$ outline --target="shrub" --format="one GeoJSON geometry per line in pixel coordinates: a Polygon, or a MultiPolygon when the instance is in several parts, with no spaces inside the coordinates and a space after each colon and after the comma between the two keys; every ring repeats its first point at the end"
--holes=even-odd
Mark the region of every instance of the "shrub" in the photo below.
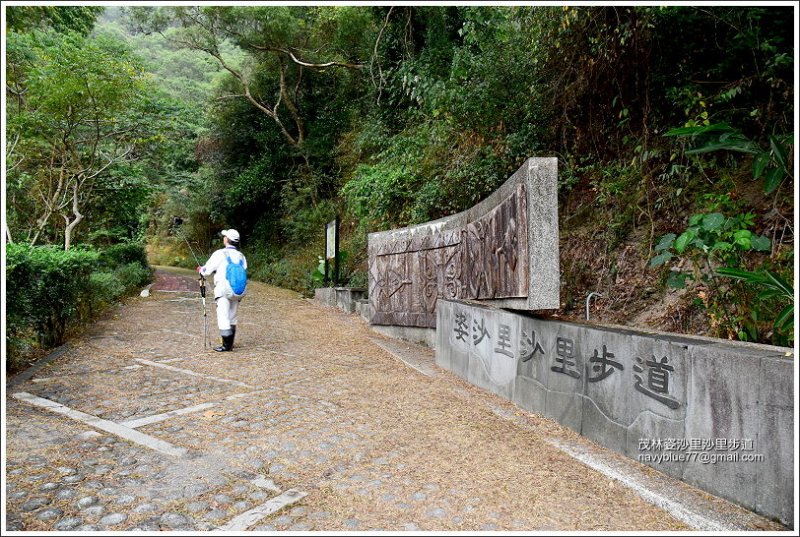
{"type": "Polygon", "coordinates": [[[25,244],[7,244],[6,282],[7,290],[7,333],[8,365],[12,371],[21,366],[26,356],[33,354],[34,348],[46,349],[63,343],[70,328],[81,322],[87,322],[99,311],[122,296],[135,290],[151,280],[151,273],[142,246],[133,242],[113,246],[101,252],[84,248],[74,248],[66,251],[54,246],[32,246],[25,244]],[[97,270],[98,266],[105,270],[97,270]]]}
{"type": "Polygon", "coordinates": [[[109,269],[113,269],[127,264],[136,263],[142,267],[147,268],[148,266],[147,255],[143,244],[135,242],[127,242],[113,245],[101,251],[98,260],[101,267],[109,269]]]}
{"type": "Polygon", "coordinates": [[[9,338],[18,337],[32,327],[40,344],[47,346],[54,346],[63,343],[68,323],[77,318],[83,304],[90,295],[90,276],[98,258],[98,252],[74,249],[66,251],[50,246],[35,247],[21,244],[9,244],[7,250],[7,325],[9,338]]]}
{"type": "Polygon", "coordinates": [[[117,297],[135,290],[151,281],[151,271],[146,265],[144,266],[137,262],[132,262],[119,266],[114,272],[114,276],[122,287],[122,292],[117,295],[117,297]]]}
{"type": "Polygon", "coordinates": [[[120,280],[114,272],[95,272],[90,276],[91,299],[91,308],[96,311],[108,305],[125,292],[125,286],[120,280]]]}
{"type": "Polygon", "coordinates": [[[306,266],[301,265],[294,259],[281,259],[274,262],[262,266],[258,272],[256,277],[261,280],[270,284],[299,291],[309,295],[314,287],[313,280],[306,266]]]}

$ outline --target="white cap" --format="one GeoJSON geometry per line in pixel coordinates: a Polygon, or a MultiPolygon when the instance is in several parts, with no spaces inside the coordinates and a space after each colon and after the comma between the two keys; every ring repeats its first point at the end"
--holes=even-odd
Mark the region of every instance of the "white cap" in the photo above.
{"type": "Polygon", "coordinates": [[[232,241],[238,243],[240,239],[240,236],[238,232],[234,229],[233,229],[222,230],[221,235],[227,237],[232,241]]]}

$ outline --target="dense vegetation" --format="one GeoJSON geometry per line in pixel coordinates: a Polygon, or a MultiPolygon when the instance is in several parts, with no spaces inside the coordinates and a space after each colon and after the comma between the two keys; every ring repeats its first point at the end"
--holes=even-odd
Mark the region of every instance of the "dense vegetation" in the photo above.
{"type": "Polygon", "coordinates": [[[146,74],[136,56],[120,40],[90,33],[102,8],[30,7],[9,8],[7,43],[7,114],[6,251],[5,284],[7,304],[6,327],[8,358],[6,365],[12,372],[45,350],[63,343],[66,337],[120,298],[137,290],[151,278],[143,243],[141,208],[151,190],[136,160],[160,145],[158,138],[168,131],[160,105],[150,97],[146,74]]]}
{"type": "Polygon", "coordinates": [[[121,243],[101,250],[83,247],[64,250],[56,246],[34,246],[23,244],[7,244],[6,257],[6,285],[7,313],[6,320],[8,361],[6,365],[13,371],[24,365],[25,359],[37,356],[37,350],[50,348],[63,344],[68,335],[81,327],[117,300],[135,291],[150,280],[151,272],[142,245],[121,243]]]}
{"type": "Polygon", "coordinates": [[[529,156],[559,156],[563,317],[579,317],[588,291],[604,293],[593,315],[596,320],[787,345],[794,337],[786,308],[793,305],[793,9],[776,7],[180,7],[107,9],[89,34],[83,26],[70,32],[33,19],[8,35],[9,137],[8,223],[13,240],[71,245],[146,239],[152,262],[190,266],[195,262],[170,225],[174,216],[183,217],[185,233],[203,252],[216,246],[213,231],[230,226],[241,231],[254,278],[309,292],[324,240],[323,225],[338,214],[342,221],[346,284],[366,285],[366,233],[425,221],[467,208],[493,191],[529,156]]]}

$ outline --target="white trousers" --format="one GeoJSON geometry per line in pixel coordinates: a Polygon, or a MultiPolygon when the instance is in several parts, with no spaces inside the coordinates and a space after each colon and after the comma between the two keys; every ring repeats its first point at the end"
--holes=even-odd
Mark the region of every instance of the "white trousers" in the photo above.
{"type": "Polygon", "coordinates": [[[236,326],[238,322],[237,314],[240,298],[228,298],[222,296],[215,299],[217,320],[221,336],[230,336],[232,333],[232,326],[236,326]]]}

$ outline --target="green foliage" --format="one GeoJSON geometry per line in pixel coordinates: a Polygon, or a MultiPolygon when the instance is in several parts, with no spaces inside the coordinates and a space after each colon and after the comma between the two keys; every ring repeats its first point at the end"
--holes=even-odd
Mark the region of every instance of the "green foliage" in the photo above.
{"type": "Polygon", "coordinates": [[[407,168],[389,163],[382,163],[375,166],[363,165],[356,170],[355,177],[343,188],[342,193],[351,210],[360,219],[368,219],[378,225],[394,221],[399,223],[408,222],[408,217],[398,213],[398,209],[408,205],[413,195],[413,186],[416,180],[407,168]]]}
{"type": "Polygon", "coordinates": [[[19,32],[51,28],[59,32],[76,32],[86,36],[91,31],[95,24],[97,16],[103,12],[106,8],[98,6],[8,6],[6,13],[7,29],[19,32]]]}
{"type": "Polygon", "coordinates": [[[101,249],[120,243],[129,242],[143,242],[148,223],[145,212],[151,201],[155,189],[147,177],[150,170],[143,168],[144,164],[130,164],[132,165],[121,164],[109,170],[102,183],[96,186],[89,206],[91,213],[77,235],[79,241],[101,249]]]}
{"type": "Polygon", "coordinates": [[[254,278],[267,282],[273,285],[297,290],[310,296],[315,286],[310,274],[307,269],[303,270],[302,266],[298,263],[296,259],[285,257],[266,264],[261,265],[258,270],[254,273],[254,278]]]}
{"type": "Polygon", "coordinates": [[[335,283],[336,273],[335,260],[329,260],[326,267],[325,259],[321,256],[318,256],[317,265],[311,273],[311,279],[315,289],[327,285],[347,285],[352,275],[351,271],[349,270],[348,263],[351,255],[346,251],[340,249],[338,253],[339,272],[338,279],[335,283]]]}
{"type": "Polygon", "coordinates": [[[90,320],[105,306],[124,295],[136,290],[152,278],[141,245],[123,245],[99,252],[91,249],[75,248],[66,251],[53,246],[32,246],[25,244],[8,244],[6,248],[7,334],[10,355],[9,364],[12,369],[21,366],[27,352],[34,347],[49,348],[63,343],[69,331],[90,320]]]}
{"type": "Polygon", "coordinates": [[[698,248],[706,255],[717,254],[723,257],[737,247],[744,251],[752,249],[763,251],[770,251],[770,240],[763,236],[756,236],[745,227],[753,224],[753,215],[749,213],[727,218],[720,213],[694,214],[689,221],[690,226],[677,238],[672,234],[665,235],[656,247],[657,251],[666,250],[652,266],[656,266],[669,259],[662,256],[669,254],[670,246],[678,254],[683,254],[690,247],[698,248]],[[671,237],[675,241],[668,241],[671,237]]]}
{"type": "MultiPolygon", "coordinates": [[[[692,260],[695,268],[695,274],[687,277],[696,277],[707,267],[714,263],[730,264],[740,262],[743,252],[751,251],[766,252],[772,251],[770,238],[753,233],[750,229],[754,224],[755,215],[748,213],[737,214],[727,217],[720,212],[704,214],[695,214],[690,217],[688,228],[678,236],[672,233],[662,236],[654,250],[659,253],[650,260],[650,267],[656,267],[664,264],[676,257],[684,256],[692,260]]],[[[679,287],[683,287],[681,278],[677,277],[673,281],[679,287]]]]}
{"type": "Polygon", "coordinates": [[[764,178],[764,192],[768,194],[772,193],[791,175],[789,166],[792,147],[792,135],[774,136],[769,136],[769,148],[763,148],[743,135],[740,131],[724,123],[710,125],[694,126],[672,129],[666,132],[664,136],[686,137],[693,141],[694,147],[685,151],[686,155],[698,155],[723,150],[731,151],[753,155],[752,169],[754,179],[764,178]]]}
{"type": "Polygon", "coordinates": [[[723,123],[740,126],[748,138],[755,139],[766,133],[792,131],[788,117],[774,109],[774,102],[785,99],[791,91],[788,74],[792,67],[786,56],[792,40],[789,33],[791,23],[786,10],[767,7],[744,8],[728,7],[703,10],[688,8],[656,8],[651,11],[654,16],[654,45],[662,51],[653,58],[654,85],[665,88],[665,93],[675,105],[662,125],[673,125],[691,120],[706,111],[709,123],[723,123]]]}
{"type": "Polygon", "coordinates": [[[148,191],[141,174],[131,163],[137,153],[168,137],[170,115],[145,77],[138,58],[120,41],[102,33],[88,37],[73,33],[50,32],[12,33],[8,35],[9,88],[8,133],[14,143],[10,152],[9,192],[13,200],[9,214],[9,226],[13,236],[32,242],[61,242],[69,248],[83,220],[107,227],[107,219],[128,218],[143,202],[148,191]]]}
{"type": "Polygon", "coordinates": [[[315,268],[311,273],[311,279],[314,283],[314,287],[317,288],[323,287],[329,278],[329,271],[326,265],[325,259],[319,255],[317,264],[315,268]]]}
{"type": "MultiPolygon", "coordinates": [[[[332,200],[323,200],[314,205],[307,205],[297,208],[291,213],[291,217],[285,218],[282,223],[282,229],[284,236],[290,243],[299,244],[305,244],[316,240],[318,241],[326,223],[332,221],[336,216],[337,210],[332,200]]],[[[288,194],[285,203],[291,203],[298,198],[292,199],[288,194]]]]}
{"type": "Polygon", "coordinates": [[[139,262],[128,263],[123,264],[115,268],[114,275],[123,286],[125,293],[131,293],[151,281],[152,277],[151,271],[147,265],[143,265],[139,262]]]}
{"type": "MultiPolygon", "coordinates": [[[[748,274],[743,268],[758,253],[770,253],[773,245],[768,237],[754,233],[755,215],[751,213],[740,213],[727,216],[720,212],[696,213],[690,217],[688,227],[678,235],[671,233],[662,236],[654,248],[656,255],[650,261],[649,267],[654,268],[671,262],[690,270],[674,268],[669,272],[666,282],[670,288],[685,288],[688,280],[693,282],[699,298],[698,302],[708,313],[713,325],[724,335],[733,335],[742,340],[763,340],[765,335],[759,333],[758,325],[768,318],[773,305],[764,303],[763,299],[775,296],[764,294],[755,297],[752,284],[765,285],[762,281],[741,277],[750,287],[732,286],[719,279],[719,275],[730,276],[748,274]]],[[[736,206],[727,196],[707,196],[706,200],[711,207],[735,210],[736,206]]]]}
{"type": "Polygon", "coordinates": [[[126,286],[118,277],[114,272],[93,272],[90,277],[91,299],[91,307],[99,309],[113,303],[115,299],[123,295],[126,290],[126,286]]]}
{"type": "MultiPolygon", "coordinates": [[[[103,270],[96,271],[91,274],[89,284],[89,293],[85,302],[89,305],[89,309],[81,316],[85,320],[91,319],[97,312],[101,311],[121,298],[138,292],[141,288],[152,280],[152,272],[147,264],[143,265],[138,261],[112,265],[103,270]]],[[[104,252],[100,252],[102,258],[104,252]]]]}
{"type": "Polygon", "coordinates": [[[762,300],[776,298],[782,303],[783,307],[774,319],[773,326],[775,331],[786,336],[786,344],[790,345],[794,339],[794,288],[780,276],[768,270],[756,272],[747,271],[734,268],[721,268],[716,271],[718,275],[739,280],[757,288],[763,289],[757,297],[762,300]]]}
{"type": "Polygon", "coordinates": [[[137,264],[144,269],[148,269],[147,255],[144,246],[140,243],[131,242],[129,243],[121,243],[112,245],[100,251],[99,256],[98,263],[101,268],[108,269],[119,267],[130,264],[137,264]]]}
{"type": "Polygon", "coordinates": [[[54,247],[33,247],[22,244],[8,244],[7,249],[7,281],[8,327],[9,337],[15,337],[29,327],[33,328],[40,344],[51,346],[63,343],[69,322],[77,319],[82,302],[87,300],[89,293],[89,279],[98,258],[97,252],[78,250],[65,251],[54,247]]]}

